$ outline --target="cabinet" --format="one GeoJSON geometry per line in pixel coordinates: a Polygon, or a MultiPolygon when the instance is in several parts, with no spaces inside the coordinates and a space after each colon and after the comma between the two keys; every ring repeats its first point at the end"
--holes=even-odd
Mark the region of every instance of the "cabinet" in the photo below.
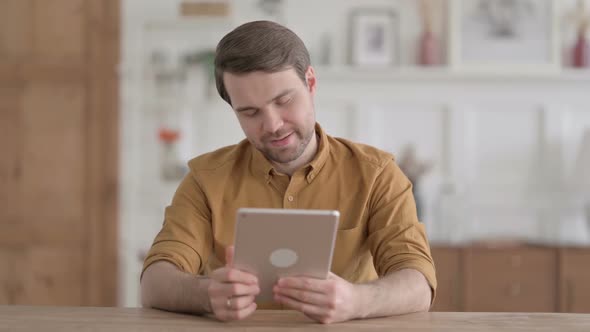
{"type": "Polygon", "coordinates": [[[465,247],[433,247],[432,252],[437,272],[438,283],[437,298],[432,311],[522,312],[581,312],[590,313],[590,264],[590,248],[563,248],[536,246],[525,246],[491,247],[474,245],[465,247]]]}
{"type": "Polygon", "coordinates": [[[559,308],[561,312],[586,313],[590,313],[590,249],[570,248],[565,248],[560,250],[560,304],[559,308]]]}
{"type": "Polygon", "coordinates": [[[457,248],[438,248],[432,251],[432,253],[437,273],[437,280],[438,284],[437,291],[437,296],[433,307],[433,311],[463,311],[461,298],[462,298],[461,286],[463,282],[462,268],[460,256],[462,252],[457,248]]]}
{"type": "Polygon", "coordinates": [[[474,311],[547,312],[553,312],[557,310],[557,252],[549,248],[503,248],[499,249],[477,248],[469,248],[465,250],[464,261],[465,267],[464,298],[464,308],[468,311],[474,311]]]}

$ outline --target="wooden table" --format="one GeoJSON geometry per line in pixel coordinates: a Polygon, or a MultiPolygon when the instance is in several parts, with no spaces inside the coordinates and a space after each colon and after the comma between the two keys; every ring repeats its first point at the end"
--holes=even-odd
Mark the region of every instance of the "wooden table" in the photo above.
{"type": "Polygon", "coordinates": [[[194,332],[216,330],[245,331],[383,331],[472,331],[480,332],[495,331],[580,331],[590,332],[590,314],[520,313],[421,313],[394,317],[363,320],[327,325],[316,324],[298,312],[288,311],[270,311],[260,310],[244,321],[225,323],[219,322],[207,317],[178,314],[150,309],[134,308],[66,307],[21,306],[0,306],[0,331],[129,331],[172,331],[176,332],[189,331],[194,332]]]}

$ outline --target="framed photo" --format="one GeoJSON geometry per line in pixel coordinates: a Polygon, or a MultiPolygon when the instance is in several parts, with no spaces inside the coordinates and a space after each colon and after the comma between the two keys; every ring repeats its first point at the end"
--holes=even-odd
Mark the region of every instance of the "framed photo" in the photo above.
{"type": "Polygon", "coordinates": [[[350,63],[354,65],[393,65],[399,63],[399,21],[397,13],[389,8],[384,9],[374,8],[366,9],[354,9],[350,15],[349,31],[350,41],[350,63]]]}
{"type": "Polygon", "coordinates": [[[556,7],[555,0],[452,0],[450,8],[451,36],[451,63],[455,68],[464,69],[524,71],[531,70],[558,70],[560,65],[559,34],[557,30],[556,7]]]}

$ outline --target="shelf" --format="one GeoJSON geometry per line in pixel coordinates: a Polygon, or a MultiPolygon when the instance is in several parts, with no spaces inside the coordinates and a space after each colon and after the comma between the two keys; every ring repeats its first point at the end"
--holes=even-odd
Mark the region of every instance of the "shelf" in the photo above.
{"type": "Polygon", "coordinates": [[[315,68],[319,80],[350,82],[353,80],[358,81],[465,81],[529,81],[540,82],[544,81],[549,82],[577,82],[590,83],[590,70],[586,69],[582,70],[568,69],[557,71],[524,71],[520,72],[510,71],[486,71],[464,70],[455,69],[444,67],[430,67],[426,68],[414,67],[407,67],[393,68],[340,66],[324,67],[320,66],[315,68]]]}

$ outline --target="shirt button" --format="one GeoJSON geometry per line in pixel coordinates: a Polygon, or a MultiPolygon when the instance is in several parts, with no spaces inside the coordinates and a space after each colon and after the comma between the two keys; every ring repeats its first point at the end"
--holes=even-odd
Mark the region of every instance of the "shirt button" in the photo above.
{"type": "Polygon", "coordinates": [[[290,195],[287,197],[288,201],[292,202],[294,200],[293,196],[290,195]]]}

